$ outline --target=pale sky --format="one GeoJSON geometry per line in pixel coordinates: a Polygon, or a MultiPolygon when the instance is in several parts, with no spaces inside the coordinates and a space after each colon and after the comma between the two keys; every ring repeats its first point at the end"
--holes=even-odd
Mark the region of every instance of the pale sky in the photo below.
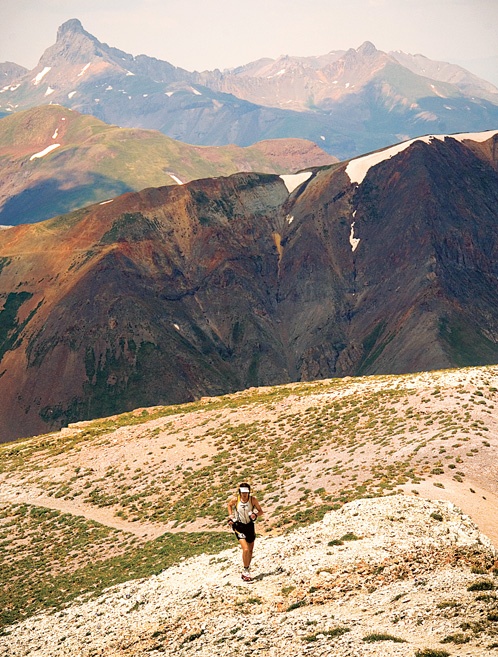
{"type": "Polygon", "coordinates": [[[103,42],[134,55],[146,54],[189,70],[222,69],[238,66],[263,57],[275,58],[281,55],[320,55],[338,49],[356,48],[368,39],[383,51],[397,50],[463,65],[476,74],[498,85],[498,0],[251,0],[245,2],[241,0],[0,0],[0,62],[11,61],[33,69],[44,50],[55,42],[58,27],[69,18],[78,18],[86,30],[103,42]]]}

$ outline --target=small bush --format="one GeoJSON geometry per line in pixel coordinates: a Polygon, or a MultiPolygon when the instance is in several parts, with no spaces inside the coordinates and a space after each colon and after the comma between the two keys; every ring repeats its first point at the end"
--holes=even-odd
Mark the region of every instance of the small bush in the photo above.
{"type": "Polygon", "coordinates": [[[443,517],[441,514],[437,512],[433,512],[430,517],[434,519],[435,520],[439,521],[443,521],[443,517]]]}
{"type": "Polygon", "coordinates": [[[286,610],[286,612],[288,612],[306,605],[306,600],[299,600],[301,601],[297,601],[289,606],[286,610]]]}
{"type": "Polygon", "coordinates": [[[437,604],[437,608],[441,609],[450,608],[454,608],[460,606],[456,601],[455,601],[449,600],[451,601],[443,601],[437,604]]]}
{"type": "Polygon", "coordinates": [[[469,591],[486,591],[493,590],[495,589],[495,585],[491,581],[487,580],[480,580],[470,585],[467,589],[469,591]]]}
{"type": "Polygon", "coordinates": [[[415,657],[450,657],[450,653],[444,650],[437,650],[429,648],[426,648],[421,650],[417,650],[415,653],[415,657]]]}
{"type": "Polygon", "coordinates": [[[334,539],[328,542],[328,546],[334,546],[343,545],[343,541],[340,539],[334,539]]]}
{"type": "Polygon", "coordinates": [[[497,599],[495,594],[481,594],[475,597],[477,601],[489,602],[493,602],[497,599]]]}
{"type": "Polygon", "coordinates": [[[488,621],[497,622],[498,620],[498,613],[489,613],[487,617],[488,621]]]}
{"type": "Polygon", "coordinates": [[[374,633],[363,637],[362,641],[372,643],[382,641],[390,641],[398,643],[407,643],[404,639],[387,634],[379,633],[374,633]]]}
{"type": "Polygon", "coordinates": [[[452,643],[457,644],[459,645],[464,644],[470,641],[470,637],[462,633],[456,633],[458,634],[450,635],[441,640],[441,643],[445,644],[448,643],[452,643]]]}
{"type": "Polygon", "coordinates": [[[305,636],[302,640],[306,642],[313,642],[317,640],[319,636],[329,637],[332,638],[340,636],[350,631],[350,629],[346,627],[337,627],[333,629],[321,631],[314,634],[305,636]]]}
{"type": "Polygon", "coordinates": [[[343,541],[353,541],[360,540],[360,537],[356,536],[354,533],[350,532],[349,532],[342,536],[340,540],[343,541]]]}

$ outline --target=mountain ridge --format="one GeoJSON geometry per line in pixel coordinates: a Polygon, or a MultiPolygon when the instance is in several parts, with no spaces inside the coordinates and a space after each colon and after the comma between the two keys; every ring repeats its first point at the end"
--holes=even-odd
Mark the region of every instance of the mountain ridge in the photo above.
{"type": "Polygon", "coordinates": [[[242,147],[267,138],[296,137],[310,139],[335,156],[344,159],[423,133],[436,131],[446,133],[487,129],[498,121],[498,90],[458,67],[441,67],[437,61],[429,67],[438,80],[421,75],[424,67],[417,57],[383,53],[368,42],[357,48],[313,58],[291,58],[287,56],[276,62],[268,59],[226,71],[189,72],[145,55],[135,57],[102,43],[85,31],[76,18],[61,26],[55,45],[48,49],[35,69],[2,90],[0,111],[9,112],[52,101],[122,126],[157,129],[176,139],[193,144],[218,145],[234,142],[242,147]],[[289,65],[294,72],[286,73],[289,65]]]}

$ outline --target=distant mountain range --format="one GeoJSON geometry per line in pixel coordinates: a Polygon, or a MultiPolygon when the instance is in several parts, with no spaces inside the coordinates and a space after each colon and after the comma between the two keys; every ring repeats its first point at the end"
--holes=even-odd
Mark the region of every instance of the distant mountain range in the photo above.
{"type": "Polygon", "coordinates": [[[361,158],[289,176],[246,173],[131,193],[48,221],[0,230],[0,399],[0,423],[3,440],[47,431],[79,419],[98,417],[147,405],[180,402],[254,386],[345,375],[395,373],[498,362],[498,236],[495,225],[498,202],[498,132],[475,135],[418,139],[361,158]]]}
{"type": "Polygon", "coordinates": [[[199,178],[229,175],[239,171],[257,171],[265,173],[290,173],[306,166],[330,164],[337,160],[311,142],[298,139],[286,139],[265,141],[246,148],[230,145],[218,147],[193,146],[173,140],[159,132],[110,126],[97,119],[57,105],[46,105],[18,112],[0,120],[0,226],[36,222],[132,191],[169,184],[180,184],[199,178]]]}
{"type": "Polygon", "coordinates": [[[86,31],[76,18],[59,27],[56,43],[44,53],[35,69],[28,71],[12,64],[0,64],[0,77],[5,81],[0,96],[0,112],[6,113],[53,102],[117,125],[156,129],[173,138],[193,144],[206,145],[236,144],[246,146],[264,139],[291,137],[310,139],[331,154],[343,159],[380,148],[420,134],[477,131],[493,128],[498,124],[498,89],[457,66],[399,52],[383,53],[367,42],[356,50],[336,51],[320,57],[283,57],[277,60],[264,59],[232,70],[220,71],[190,72],[145,55],[133,56],[102,43],[86,31]]]}

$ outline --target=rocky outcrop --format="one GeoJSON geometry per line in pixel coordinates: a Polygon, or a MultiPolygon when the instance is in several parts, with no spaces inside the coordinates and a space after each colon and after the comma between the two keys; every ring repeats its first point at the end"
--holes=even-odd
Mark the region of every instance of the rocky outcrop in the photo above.
{"type": "Polygon", "coordinates": [[[486,656],[497,641],[496,618],[498,609],[494,592],[497,553],[489,541],[452,503],[426,501],[401,495],[384,498],[358,500],[326,515],[322,522],[277,538],[257,538],[253,564],[254,582],[247,584],[240,580],[240,550],[236,547],[214,556],[203,555],[178,564],[149,579],[128,582],[104,592],[98,599],[74,605],[54,614],[42,614],[8,628],[0,639],[0,645],[6,657],[60,657],[68,655],[125,656],[191,654],[221,657],[248,650],[285,657],[307,654],[347,656],[368,654],[379,656],[424,654],[423,650],[465,644],[465,655],[486,656]]]}

